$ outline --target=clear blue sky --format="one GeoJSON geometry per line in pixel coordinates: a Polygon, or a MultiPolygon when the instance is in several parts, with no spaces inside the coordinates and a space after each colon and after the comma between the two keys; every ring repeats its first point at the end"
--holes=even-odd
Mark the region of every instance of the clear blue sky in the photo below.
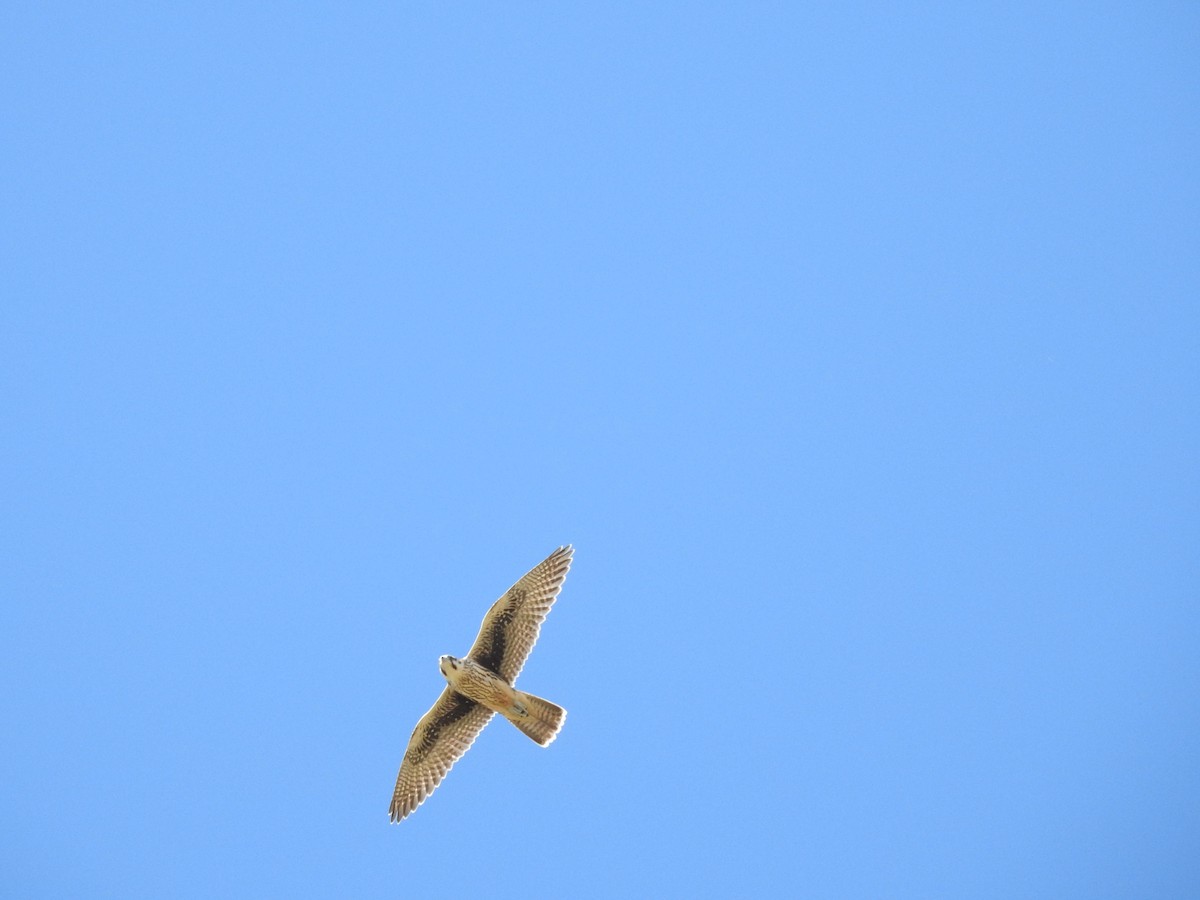
{"type": "Polygon", "coordinates": [[[0,894],[28,897],[441,896],[1179,897],[1200,895],[1200,19],[1194,3],[1017,3],[328,5],[17,3],[3,13],[0,361],[3,474],[0,555],[0,894]],[[389,796],[409,731],[441,690],[437,656],[466,652],[487,606],[528,567],[569,541],[577,561],[520,683],[571,711],[558,742],[542,751],[504,722],[493,723],[430,801],[399,827],[387,824],[389,796]]]}

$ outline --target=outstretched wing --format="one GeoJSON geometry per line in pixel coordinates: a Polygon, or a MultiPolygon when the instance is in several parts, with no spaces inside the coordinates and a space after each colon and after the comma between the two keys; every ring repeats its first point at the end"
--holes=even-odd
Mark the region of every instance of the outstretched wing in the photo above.
{"type": "Polygon", "coordinates": [[[569,545],[559,548],[520,579],[493,605],[484,618],[480,631],[467,657],[495,672],[512,685],[521,670],[539,635],[541,625],[562,588],[574,551],[569,545]]]}
{"type": "Polygon", "coordinates": [[[453,765],[466,751],[493,715],[489,709],[447,687],[433,706],[421,719],[414,730],[403,758],[390,807],[390,820],[395,824],[414,811],[437,787],[453,765]]]}

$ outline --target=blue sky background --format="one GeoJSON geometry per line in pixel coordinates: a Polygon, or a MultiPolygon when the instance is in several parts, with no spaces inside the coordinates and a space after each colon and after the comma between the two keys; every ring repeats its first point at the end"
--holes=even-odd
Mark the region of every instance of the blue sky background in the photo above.
{"type": "Polygon", "coordinates": [[[4,10],[0,363],[3,467],[0,632],[0,893],[16,896],[460,896],[1177,897],[1200,894],[1200,13],[1192,3],[353,5],[33,3],[4,10]],[[465,652],[488,605],[525,570],[568,541],[577,561],[520,684],[569,708],[566,730],[548,751],[496,722],[415,817],[389,826],[389,796],[409,731],[440,690],[437,656],[465,652]]]}

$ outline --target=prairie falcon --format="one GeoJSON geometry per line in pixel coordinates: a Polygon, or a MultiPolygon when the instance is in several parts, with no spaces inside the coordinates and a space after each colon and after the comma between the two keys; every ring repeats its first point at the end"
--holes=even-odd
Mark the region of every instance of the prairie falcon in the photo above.
{"type": "Polygon", "coordinates": [[[456,761],[463,755],[495,712],[499,713],[542,747],[554,741],[567,715],[561,707],[515,688],[514,683],[539,635],[541,624],[558,596],[571,563],[573,551],[570,545],[560,547],[526,574],[492,605],[484,618],[477,638],[465,658],[442,656],[438,665],[448,684],[435,704],[419,721],[410,738],[400,769],[390,807],[390,819],[395,824],[413,812],[436,788],[456,761]]]}

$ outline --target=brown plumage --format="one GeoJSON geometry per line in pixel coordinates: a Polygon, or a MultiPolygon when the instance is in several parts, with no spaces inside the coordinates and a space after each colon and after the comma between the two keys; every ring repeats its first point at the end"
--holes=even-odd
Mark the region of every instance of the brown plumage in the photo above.
{"type": "Polygon", "coordinates": [[[562,588],[574,552],[570,546],[563,546],[533,568],[494,603],[485,616],[478,635],[465,660],[443,655],[439,665],[448,685],[432,708],[421,718],[413,732],[402,761],[390,808],[391,822],[398,822],[411,813],[429,796],[497,711],[542,747],[553,741],[565,720],[566,711],[551,702],[515,689],[514,683],[539,636],[540,627],[562,588]]]}

